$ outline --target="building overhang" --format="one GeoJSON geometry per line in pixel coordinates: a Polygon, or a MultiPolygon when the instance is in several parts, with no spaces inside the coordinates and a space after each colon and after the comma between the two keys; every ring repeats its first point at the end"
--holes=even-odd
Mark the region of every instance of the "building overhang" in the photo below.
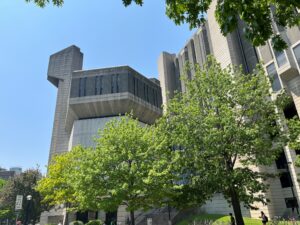
{"type": "Polygon", "coordinates": [[[147,124],[153,124],[157,118],[159,118],[162,114],[162,109],[154,106],[128,92],[122,92],[124,93],[119,93],[100,95],[80,97],[70,98],[68,111],[66,119],[66,131],[71,132],[73,126],[74,120],[94,118],[121,115],[132,112],[133,116],[138,119],[138,120],[147,124]]]}

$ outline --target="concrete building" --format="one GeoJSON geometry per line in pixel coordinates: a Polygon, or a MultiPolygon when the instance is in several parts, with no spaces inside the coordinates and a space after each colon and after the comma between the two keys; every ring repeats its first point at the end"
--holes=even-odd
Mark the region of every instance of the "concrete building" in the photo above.
{"type": "Polygon", "coordinates": [[[14,171],[16,175],[18,175],[22,173],[22,168],[20,167],[12,167],[8,170],[13,171],[14,171]]]}
{"type": "Polygon", "coordinates": [[[10,171],[3,168],[0,168],[0,178],[5,180],[9,180],[8,179],[15,176],[15,171],[10,171]]]}
{"type": "Polygon", "coordinates": [[[18,167],[12,167],[8,170],[4,168],[1,168],[0,166],[0,178],[5,180],[9,180],[8,179],[15,176],[16,175],[18,175],[22,173],[22,168],[18,167]]]}
{"type": "MultiPolygon", "coordinates": [[[[75,146],[80,144],[85,147],[93,147],[95,144],[92,139],[98,135],[98,130],[103,128],[108,121],[128,113],[132,112],[134,117],[144,124],[152,124],[156,119],[162,115],[162,111],[161,107],[162,103],[160,85],[157,79],[148,79],[133,69],[128,66],[122,66],[107,68],[88,70],[82,70],[83,56],[78,47],[71,46],[50,56],[48,71],[48,80],[58,89],[52,137],[49,158],[49,162],[53,155],[62,153],[70,150],[75,146]]],[[[41,224],[52,223],[57,223],[64,219],[65,211],[64,206],[58,206],[49,212],[44,212],[41,218],[41,224]]],[[[115,219],[123,224],[127,218],[127,213],[124,206],[120,206],[118,212],[109,213],[99,212],[99,217],[110,225],[110,220],[115,219]]],[[[84,213],[70,214],[69,221],[78,220],[85,222],[90,218],[95,218],[95,213],[88,212],[84,213]]]]}
{"type": "MultiPolygon", "coordinates": [[[[280,34],[288,44],[288,49],[278,52],[273,50],[269,40],[265,45],[258,48],[253,47],[245,38],[243,32],[243,22],[239,21],[237,30],[225,37],[221,33],[218,25],[214,16],[214,11],[217,1],[213,1],[212,5],[207,13],[207,21],[187,42],[178,54],[171,54],[166,52],[162,52],[158,60],[159,79],[161,84],[163,104],[166,104],[169,99],[173,97],[175,91],[185,91],[184,83],[180,80],[180,76],[184,74],[190,79],[192,79],[194,72],[193,68],[185,71],[185,66],[187,62],[193,65],[198,64],[201,66],[205,63],[207,55],[212,54],[224,69],[229,65],[241,65],[246,73],[251,72],[259,61],[262,60],[267,73],[272,79],[273,97],[275,99],[278,92],[284,87],[292,96],[294,103],[287,107],[284,111],[285,116],[289,118],[300,114],[300,28],[296,26],[285,30],[273,23],[274,32],[280,34]]],[[[243,215],[258,218],[261,209],[271,218],[275,216],[286,216],[291,214],[292,208],[297,208],[300,202],[300,194],[299,183],[297,180],[297,175],[300,171],[294,164],[295,158],[300,152],[286,147],[283,151],[279,159],[271,167],[267,167],[252,168],[261,171],[282,173],[281,178],[270,180],[270,189],[266,196],[272,202],[267,205],[256,204],[260,210],[251,210],[243,208],[243,215]]],[[[227,214],[232,210],[221,194],[216,196],[201,208],[208,213],[227,214]]]]}

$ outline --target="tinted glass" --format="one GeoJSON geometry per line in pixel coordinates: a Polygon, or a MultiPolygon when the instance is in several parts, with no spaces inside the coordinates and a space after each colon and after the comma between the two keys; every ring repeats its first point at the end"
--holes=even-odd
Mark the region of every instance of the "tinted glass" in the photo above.
{"type": "Polygon", "coordinates": [[[280,80],[279,79],[274,63],[273,63],[268,66],[267,67],[267,72],[269,76],[270,80],[272,84],[272,88],[275,92],[280,90],[281,88],[280,80]]]}
{"type": "Polygon", "coordinates": [[[297,46],[293,48],[293,49],[296,59],[297,62],[299,67],[300,67],[300,44],[297,45],[297,46]]]}
{"type": "Polygon", "coordinates": [[[281,52],[277,52],[279,51],[274,50],[274,52],[276,59],[278,67],[280,67],[287,63],[287,60],[285,55],[283,51],[281,52]]]}

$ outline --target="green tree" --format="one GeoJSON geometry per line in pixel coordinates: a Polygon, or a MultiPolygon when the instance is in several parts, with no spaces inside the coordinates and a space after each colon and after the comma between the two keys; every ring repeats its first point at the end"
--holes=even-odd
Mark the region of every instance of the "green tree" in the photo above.
{"type": "MultiPolygon", "coordinates": [[[[280,27],[288,27],[300,25],[300,14],[296,12],[296,8],[300,9],[300,1],[296,0],[285,1],[279,0],[253,0],[249,1],[243,0],[232,0],[220,1],[218,0],[215,15],[223,34],[226,35],[234,31],[238,26],[238,21],[239,17],[245,24],[245,35],[254,46],[264,45],[267,40],[271,38],[275,49],[281,50],[287,47],[286,42],[282,39],[280,35],[274,34],[272,28],[272,17],[280,27]],[[272,5],[272,15],[270,12],[270,5],[272,5]]],[[[198,27],[205,22],[205,15],[213,0],[166,0],[166,15],[178,25],[181,24],[188,23],[192,29],[198,27]]],[[[48,3],[52,1],[50,0],[26,0],[26,2],[35,2],[38,6],[43,7],[48,3]]],[[[138,5],[142,5],[144,1],[142,0],[122,0],[124,5],[127,6],[133,2],[138,5]]],[[[62,0],[52,0],[53,5],[62,6],[64,1],[62,0]]]]}
{"type": "MultiPolygon", "coordinates": [[[[12,219],[14,216],[14,214],[12,210],[4,208],[4,206],[0,204],[0,220],[3,219],[12,219]]],[[[3,179],[0,179],[0,196],[3,190],[5,185],[6,185],[7,181],[3,179]]]]}
{"type": "Polygon", "coordinates": [[[142,124],[130,116],[126,116],[107,123],[104,129],[100,133],[100,138],[96,140],[97,145],[95,150],[86,151],[85,159],[76,172],[73,182],[80,204],[83,209],[103,209],[106,211],[113,211],[117,209],[119,205],[125,205],[130,213],[131,224],[135,225],[134,212],[138,209],[147,209],[161,205],[172,183],[170,182],[172,174],[168,172],[169,167],[161,167],[166,161],[159,161],[160,166],[154,167],[156,161],[164,156],[158,156],[153,148],[154,136],[153,132],[150,127],[141,125],[142,124]],[[160,171],[156,170],[160,167],[160,171]]]}
{"type": "Polygon", "coordinates": [[[212,58],[208,58],[208,63],[200,70],[197,66],[195,76],[192,80],[184,80],[188,91],[178,95],[167,105],[166,114],[162,120],[164,130],[163,135],[166,135],[173,146],[179,146],[181,165],[186,186],[195,191],[199,188],[204,195],[202,201],[208,199],[212,193],[222,193],[227,200],[232,205],[236,219],[238,225],[244,225],[240,204],[242,203],[247,207],[253,207],[253,203],[259,201],[266,203],[265,197],[261,194],[267,190],[267,185],[263,182],[269,175],[250,169],[250,166],[267,165],[272,164],[286,143],[286,139],[276,122],[280,118],[275,111],[275,104],[270,100],[269,85],[263,69],[259,65],[256,69],[255,74],[245,75],[240,68],[224,69],[212,58]]]}
{"type": "Polygon", "coordinates": [[[25,208],[28,207],[26,199],[27,194],[32,196],[30,208],[30,217],[32,221],[32,224],[35,224],[39,219],[41,212],[45,210],[47,206],[41,203],[41,197],[39,193],[34,189],[37,184],[38,180],[41,179],[41,172],[37,169],[30,169],[8,180],[6,184],[3,188],[0,193],[0,204],[1,208],[14,212],[15,203],[17,195],[23,195],[23,208],[21,211],[21,218],[25,219],[25,208]]]}
{"type": "MultiPolygon", "coordinates": [[[[300,121],[298,117],[297,117],[295,118],[294,118],[287,120],[288,132],[289,130],[290,138],[289,147],[295,150],[298,150],[299,152],[300,146],[300,121]]],[[[296,156],[295,165],[298,167],[300,167],[300,159],[299,155],[296,156]]]]}
{"type": "Polygon", "coordinates": [[[72,182],[72,176],[74,175],[76,167],[80,164],[84,157],[84,149],[79,146],[72,149],[72,151],[56,155],[52,158],[51,162],[48,167],[48,172],[47,176],[40,180],[37,185],[36,190],[40,192],[43,198],[43,202],[50,206],[53,206],[63,204],[73,204],[75,207],[77,202],[74,188],[72,182]]]}
{"type": "MultiPolygon", "coordinates": [[[[287,133],[288,139],[288,144],[289,148],[296,150],[300,150],[300,121],[298,116],[294,116],[293,118],[285,118],[284,120],[284,109],[290,107],[294,104],[292,96],[288,93],[286,89],[283,89],[277,96],[276,100],[276,104],[278,108],[282,113],[283,117],[282,115],[283,124],[285,124],[284,128],[287,133]]],[[[296,166],[300,167],[300,158],[298,155],[295,162],[296,166]]]]}
{"type": "MultiPolygon", "coordinates": [[[[70,151],[56,155],[52,158],[51,162],[48,166],[48,174],[39,181],[36,189],[41,195],[43,204],[47,204],[49,208],[57,205],[64,204],[68,212],[78,209],[78,201],[75,189],[74,190],[73,178],[82,161],[84,158],[85,149],[79,146],[77,146],[70,151]]],[[[64,222],[68,225],[68,220],[64,222]]]]}
{"type": "Polygon", "coordinates": [[[0,193],[2,189],[5,185],[6,183],[6,180],[0,178],[0,193]]]}

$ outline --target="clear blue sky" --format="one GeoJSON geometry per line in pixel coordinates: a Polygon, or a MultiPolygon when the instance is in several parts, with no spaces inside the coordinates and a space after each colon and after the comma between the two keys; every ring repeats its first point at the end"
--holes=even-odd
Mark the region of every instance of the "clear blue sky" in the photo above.
{"type": "Polygon", "coordinates": [[[43,9],[39,8],[33,4],[28,4],[23,0],[0,0],[0,75],[1,81],[0,96],[1,100],[0,107],[0,166],[7,168],[20,165],[23,169],[32,168],[39,164],[43,172],[47,163],[51,137],[56,99],[56,88],[47,81],[46,76],[49,56],[54,53],[73,44],[77,45],[84,54],[84,69],[99,68],[120,65],[129,65],[141,73],[149,77],[157,77],[157,59],[161,51],[165,51],[177,53],[192,34],[187,25],[177,26],[165,16],[165,9],[164,0],[146,0],[143,8],[134,5],[127,8],[123,6],[121,0],[66,0],[62,9],[49,6],[43,9]]]}

